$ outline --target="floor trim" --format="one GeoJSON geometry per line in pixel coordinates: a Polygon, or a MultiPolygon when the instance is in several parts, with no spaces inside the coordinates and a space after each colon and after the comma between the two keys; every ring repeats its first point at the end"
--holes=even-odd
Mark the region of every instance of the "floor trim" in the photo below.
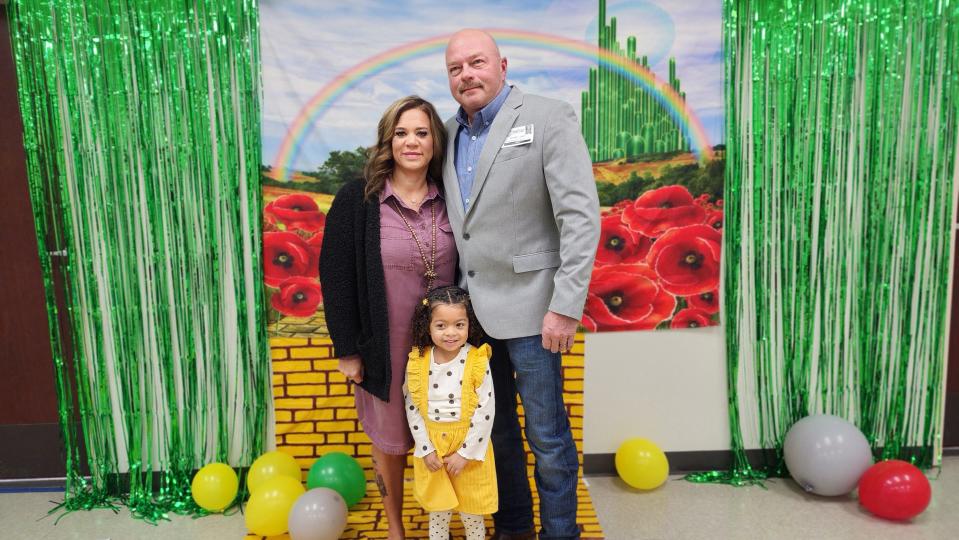
{"type": "MultiPolygon", "coordinates": [[[[732,463],[732,455],[729,450],[715,451],[665,452],[670,465],[670,472],[676,474],[729,469],[732,463]]],[[[48,478],[26,478],[0,479],[0,492],[9,492],[43,490],[63,490],[66,479],[62,477],[50,477],[48,478]]],[[[609,453],[583,455],[583,474],[596,476],[615,475],[615,454],[609,453]]],[[[763,453],[758,450],[752,450],[746,452],[751,464],[759,465],[764,461],[763,453]]],[[[943,450],[943,456],[959,456],[959,447],[948,447],[943,450]]],[[[767,452],[766,459],[772,458],[772,452],[767,452]]]]}
{"type": "MultiPolygon", "coordinates": [[[[728,450],[713,451],[666,452],[671,474],[680,474],[706,471],[727,470],[732,466],[732,452],[728,450]]],[[[615,475],[615,453],[596,453],[583,455],[583,474],[588,475],[615,475]]],[[[747,457],[751,465],[758,467],[776,460],[773,450],[756,450],[746,450],[747,457]]],[[[959,447],[950,447],[943,450],[943,456],[959,455],[959,447]]]]}

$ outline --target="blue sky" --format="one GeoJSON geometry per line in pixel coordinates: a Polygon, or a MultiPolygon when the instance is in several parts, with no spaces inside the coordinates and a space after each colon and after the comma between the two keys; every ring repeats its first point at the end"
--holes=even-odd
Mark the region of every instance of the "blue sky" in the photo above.
{"type": "MultiPolygon", "coordinates": [[[[337,75],[375,55],[410,42],[455,31],[464,27],[485,27],[535,31],[595,43],[599,2],[576,0],[509,1],[505,0],[450,0],[445,2],[358,0],[350,2],[303,0],[261,0],[261,54],[264,68],[263,160],[272,163],[286,131],[305,103],[337,75]]],[[[713,145],[722,141],[722,57],[720,0],[607,1],[607,17],[617,16],[617,36],[624,49],[627,35],[636,35],[638,53],[649,55],[653,70],[664,80],[668,74],[668,58],[676,57],[678,74],[687,100],[702,121],[713,145]]],[[[444,118],[455,113],[456,105],[449,94],[441,52],[392,67],[346,91],[310,131],[293,166],[310,171],[322,163],[331,151],[370,145],[374,139],[376,123],[389,102],[413,92],[433,102],[444,118]]],[[[502,53],[508,60],[508,81],[528,93],[535,93],[569,101],[579,112],[581,92],[586,88],[589,63],[552,52],[520,47],[502,47],[502,53]]]]}

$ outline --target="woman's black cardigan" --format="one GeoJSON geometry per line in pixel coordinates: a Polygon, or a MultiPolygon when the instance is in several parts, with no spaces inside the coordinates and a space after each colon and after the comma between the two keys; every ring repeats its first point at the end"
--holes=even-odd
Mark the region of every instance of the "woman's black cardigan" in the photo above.
{"type": "Polygon", "coordinates": [[[354,180],[344,185],[336,195],[327,215],[320,258],[320,273],[326,322],[333,345],[334,356],[338,358],[356,354],[361,357],[364,370],[361,387],[383,401],[388,401],[392,373],[390,359],[388,317],[384,275],[380,247],[380,205],[378,196],[369,201],[364,200],[364,180],[354,180]]]}

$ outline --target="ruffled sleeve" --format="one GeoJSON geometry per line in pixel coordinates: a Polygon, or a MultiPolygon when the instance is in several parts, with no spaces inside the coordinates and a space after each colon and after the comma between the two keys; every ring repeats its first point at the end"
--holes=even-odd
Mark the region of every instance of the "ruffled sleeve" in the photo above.
{"type": "Polygon", "coordinates": [[[412,397],[414,404],[418,406],[425,406],[427,397],[426,388],[428,381],[424,380],[423,375],[424,358],[419,352],[419,347],[413,347],[409,354],[406,369],[406,384],[412,397]]]}
{"type": "Polygon", "coordinates": [[[410,353],[408,358],[406,380],[403,386],[404,404],[409,426],[414,439],[414,457],[423,458],[436,450],[429,438],[424,420],[420,410],[421,403],[425,403],[425,388],[426,384],[423,378],[423,370],[424,362],[416,347],[410,353]]]}
{"type": "Polygon", "coordinates": [[[469,353],[476,356],[467,364],[471,366],[470,379],[476,394],[477,405],[471,418],[471,422],[463,447],[457,452],[465,458],[480,461],[484,460],[493,424],[495,405],[495,398],[489,366],[489,359],[492,351],[487,343],[472,350],[469,353]]]}

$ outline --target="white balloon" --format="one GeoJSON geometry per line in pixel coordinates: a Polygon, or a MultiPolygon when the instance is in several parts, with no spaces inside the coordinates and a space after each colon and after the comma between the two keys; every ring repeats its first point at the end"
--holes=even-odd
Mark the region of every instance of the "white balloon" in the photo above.
{"type": "Polygon", "coordinates": [[[832,415],[812,415],[799,420],[789,429],[784,442],[784,459],[792,477],[805,491],[824,496],[844,495],[855,489],[861,476],[873,464],[873,457],[868,441],[857,427],[843,419],[832,415]]]}
{"type": "Polygon", "coordinates": [[[327,488],[322,487],[309,490],[298,498],[291,509],[288,520],[289,534],[292,540],[337,540],[346,528],[348,510],[344,499],[334,490],[327,488]]]}

